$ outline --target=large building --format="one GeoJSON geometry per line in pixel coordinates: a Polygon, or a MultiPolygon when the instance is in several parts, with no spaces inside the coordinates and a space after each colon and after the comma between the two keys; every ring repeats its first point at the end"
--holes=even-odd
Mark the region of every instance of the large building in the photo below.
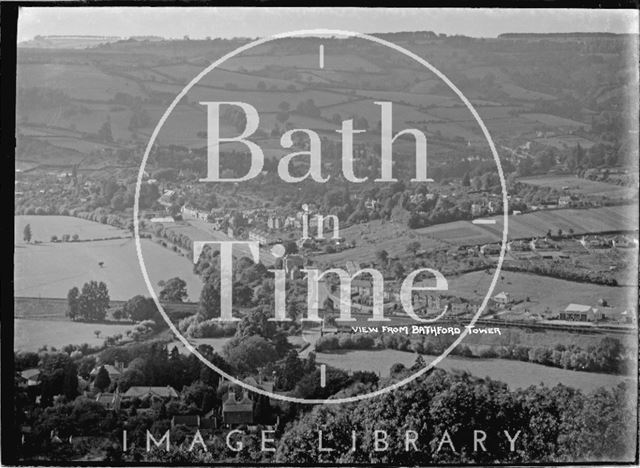
{"type": "Polygon", "coordinates": [[[252,424],[254,420],[254,403],[248,396],[247,391],[243,392],[242,399],[238,400],[237,401],[235,391],[229,391],[227,397],[222,406],[222,416],[224,424],[227,424],[233,426],[247,424],[252,424]]]}

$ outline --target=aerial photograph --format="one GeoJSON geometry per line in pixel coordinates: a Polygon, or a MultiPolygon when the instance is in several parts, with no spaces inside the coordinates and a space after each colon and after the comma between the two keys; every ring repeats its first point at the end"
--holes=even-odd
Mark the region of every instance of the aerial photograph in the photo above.
{"type": "Polygon", "coordinates": [[[15,79],[15,173],[13,277],[12,325],[3,384],[12,418],[3,417],[3,464],[19,466],[94,465],[400,466],[638,463],[638,343],[639,43],[637,10],[550,10],[204,7],[67,7],[22,5],[17,16],[15,79]]]}

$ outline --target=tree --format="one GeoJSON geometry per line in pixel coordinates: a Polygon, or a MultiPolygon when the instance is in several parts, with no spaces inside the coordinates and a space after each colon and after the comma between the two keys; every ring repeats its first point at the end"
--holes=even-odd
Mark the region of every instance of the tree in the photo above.
{"type": "Polygon", "coordinates": [[[137,295],[127,301],[123,307],[123,313],[134,321],[139,322],[146,320],[154,319],[157,313],[157,309],[154,300],[151,298],[146,298],[140,295],[137,295]]]}
{"type": "Polygon", "coordinates": [[[79,315],[86,320],[104,320],[110,301],[108,290],[106,284],[102,282],[91,281],[84,284],[80,296],[78,297],[79,315]]]}
{"type": "Polygon", "coordinates": [[[104,392],[108,388],[111,383],[111,381],[108,373],[104,366],[101,366],[95,378],[94,382],[94,386],[100,390],[104,392]]]}
{"type": "Polygon", "coordinates": [[[297,352],[294,350],[290,350],[282,361],[279,362],[276,368],[276,376],[278,387],[283,390],[286,391],[292,390],[304,375],[304,370],[303,361],[298,356],[297,352]]]}
{"type": "Polygon", "coordinates": [[[68,291],[67,298],[67,315],[71,320],[75,320],[78,315],[79,311],[79,301],[78,301],[80,293],[77,287],[73,287],[68,291]]]}
{"type": "Polygon", "coordinates": [[[24,227],[23,234],[23,240],[28,243],[31,242],[32,237],[32,233],[30,224],[28,224],[24,227]]]}
{"type": "Polygon", "coordinates": [[[77,367],[75,363],[71,362],[65,366],[64,370],[62,392],[69,401],[73,400],[78,394],[78,388],[77,367]]]}
{"type": "Polygon", "coordinates": [[[463,175],[462,181],[462,185],[465,187],[469,187],[471,185],[470,182],[470,175],[468,171],[463,175]]]}
{"type": "Polygon", "coordinates": [[[421,245],[418,241],[413,241],[408,243],[406,247],[407,251],[408,252],[415,256],[420,249],[421,245]]]}
{"type": "Polygon", "coordinates": [[[105,142],[113,142],[113,138],[111,124],[109,117],[106,122],[102,125],[98,132],[98,135],[99,139],[105,142]]]}
{"type": "Polygon", "coordinates": [[[78,241],[79,239],[79,235],[76,233],[72,235],[72,240],[74,241],[78,241]]]}
{"type": "Polygon", "coordinates": [[[198,315],[204,319],[208,319],[215,318],[220,316],[220,293],[216,284],[212,281],[207,281],[203,286],[201,293],[199,302],[198,315]]]}
{"type": "Polygon", "coordinates": [[[160,292],[159,297],[161,301],[176,302],[183,302],[187,295],[186,282],[177,276],[166,281],[163,288],[160,292]]]}
{"type": "Polygon", "coordinates": [[[376,257],[382,264],[386,265],[389,255],[387,251],[383,249],[382,250],[378,250],[375,255],[376,255],[376,257]]]}
{"type": "Polygon", "coordinates": [[[255,372],[259,368],[270,362],[276,361],[277,355],[274,345],[261,336],[256,335],[241,339],[236,337],[225,344],[223,351],[226,361],[237,369],[242,372],[255,372]]]}

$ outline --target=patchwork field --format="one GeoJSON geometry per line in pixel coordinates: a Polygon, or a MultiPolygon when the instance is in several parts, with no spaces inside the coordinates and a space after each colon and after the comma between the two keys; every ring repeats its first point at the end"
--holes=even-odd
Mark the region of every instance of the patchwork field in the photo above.
{"type": "MultiPolygon", "coordinates": [[[[589,392],[600,387],[613,387],[624,381],[633,384],[634,378],[607,374],[588,373],[543,366],[538,364],[516,361],[493,359],[467,358],[449,356],[436,366],[449,371],[465,371],[477,377],[488,378],[504,382],[512,389],[522,388],[543,383],[547,388],[560,384],[580,389],[584,392],[589,392]]],[[[386,349],[385,350],[367,351],[357,350],[335,353],[316,353],[316,362],[346,370],[357,371],[370,371],[378,373],[382,376],[388,376],[390,367],[397,362],[409,367],[414,364],[418,354],[386,349]]],[[[423,354],[426,363],[430,362],[435,358],[423,354]]]]}
{"type": "Polygon", "coordinates": [[[588,125],[584,123],[569,119],[553,115],[547,114],[543,114],[532,113],[528,114],[522,114],[522,117],[538,122],[550,127],[587,127],[588,125]]]}
{"type": "MultiPolygon", "coordinates": [[[[606,299],[611,306],[626,307],[633,305],[636,300],[635,296],[637,289],[632,287],[615,287],[586,283],[567,281],[555,278],[516,272],[501,271],[499,279],[494,290],[494,295],[502,291],[510,293],[511,297],[516,300],[523,300],[528,296],[531,303],[521,304],[532,312],[543,312],[547,306],[552,310],[562,310],[570,303],[577,303],[596,306],[599,299],[606,299]]],[[[485,296],[493,277],[493,271],[490,275],[484,271],[478,271],[448,278],[449,288],[448,293],[454,295],[474,300],[481,300],[485,296]]]]}
{"type": "Polygon", "coordinates": [[[49,242],[52,235],[56,235],[60,238],[65,233],[72,235],[78,233],[80,240],[129,235],[129,232],[109,225],[105,225],[91,221],[67,216],[41,216],[21,215],[15,217],[14,232],[16,244],[21,244],[24,227],[28,224],[31,226],[32,236],[32,241],[49,242]]]}
{"type": "Polygon", "coordinates": [[[60,348],[68,344],[80,345],[86,343],[92,346],[98,346],[102,345],[106,337],[118,334],[125,335],[126,331],[133,328],[132,324],[122,325],[116,324],[86,323],[66,321],[59,321],[19,319],[14,319],[14,350],[19,351],[37,351],[43,346],[60,348]],[[100,338],[96,337],[94,331],[100,331],[100,338]]]}
{"type": "MultiPolygon", "coordinates": [[[[637,229],[638,205],[623,205],[580,210],[576,209],[548,210],[535,212],[514,216],[510,215],[508,221],[508,235],[509,239],[528,238],[545,235],[550,228],[554,232],[561,228],[565,233],[572,229],[575,234],[615,231],[632,230],[637,229]]],[[[467,221],[461,221],[432,226],[416,230],[418,234],[429,235],[437,239],[461,245],[477,244],[500,241],[502,237],[503,216],[493,216],[497,224],[489,225],[475,225],[467,221]]]]}
{"type": "Polygon", "coordinates": [[[340,235],[348,241],[356,241],[356,247],[332,254],[323,254],[316,257],[318,261],[330,264],[340,264],[349,260],[366,263],[374,260],[376,251],[383,249],[387,251],[391,257],[406,254],[406,244],[414,240],[419,241],[422,249],[428,249],[446,246],[446,244],[435,239],[428,235],[422,235],[417,231],[411,231],[403,224],[376,220],[370,222],[351,226],[340,231],[340,235]]]}
{"type": "Polygon", "coordinates": [[[102,100],[106,101],[113,97],[117,92],[121,92],[136,96],[143,96],[144,93],[135,81],[106,74],[93,65],[67,64],[21,64],[18,70],[18,76],[17,80],[22,88],[41,87],[45,82],[48,89],[59,89],[75,99],[102,100]]]}
{"type": "MultiPolygon", "coordinates": [[[[476,225],[468,221],[457,221],[411,230],[402,223],[376,221],[350,226],[341,230],[340,234],[348,241],[356,241],[356,247],[332,254],[322,254],[315,256],[319,262],[343,263],[349,260],[361,262],[371,262],[375,256],[375,252],[382,249],[387,250],[391,257],[406,254],[406,245],[411,241],[417,240],[423,249],[432,249],[449,245],[477,245],[502,241],[502,216],[494,216],[496,225],[476,225]]],[[[508,239],[527,238],[545,235],[550,228],[555,233],[559,228],[566,232],[573,228],[575,234],[621,230],[635,230],[637,225],[637,206],[629,205],[580,210],[573,209],[542,211],[509,217],[508,239]]]]}
{"type": "MultiPolygon", "coordinates": [[[[110,237],[123,232],[109,226],[69,217],[38,217],[18,216],[16,220],[16,232],[14,282],[14,295],[19,296],[65,297],[70,288],[91,280],[104,281],[107,285],[112,299],[126,300],[137,294],[149,295],[138,262],[134,242],[132,238],[87,242],[53,243],[47,242],[51,235],[78,232],[81,238],[94,237],[110,237]],[[35,239],[42,240],[42,244],[25,244],[22,240],[22,228],[28,221],[31,225],[35,239]],[[103,268],[99,266],[99,262],[104,262],[103,268]]],[[[191,261],[147,239],[142,239],[142,248],[151,283],[156,286],[159,281],[178,276],[186,281],[189,298],[197,300],[202,286],[201,280],[193,272],[191,261]]]]}
{"type": "Polygon", "coordinates": [[[638,190],[613,184],[586,179],[573,176],[545,176],[541,177],[530,177],[517,179],[519,182],[532,185],[555,188],[554,189],[561,190],[566,187],[568,192],[589,195],[599,195],[611,198],[623,198],[630,197],[638,193],[638,190]]]}

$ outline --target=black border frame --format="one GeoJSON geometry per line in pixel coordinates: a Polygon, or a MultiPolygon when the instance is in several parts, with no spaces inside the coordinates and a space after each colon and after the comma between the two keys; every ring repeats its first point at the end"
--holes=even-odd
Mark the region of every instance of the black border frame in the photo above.
{"type": "MultiPolygon", "coordinates": [[[[0,117],[0,147],[5,171],[1,178],[5,180],[0,186],[0,193],[5,200],[4,207],[11,207],[11,216],[15,213],[14,182],[15,172],[16,114],[16,80],[17,24],[20,9],[32,7],[134,7],[138,6],[165,7],[230,6],[239,7],[365,7],[369,8],[392,7],[396,8],[409,7],[454,8],[461,7],[522,9],[545,8],[628,9],[639,10],[640,0],[430,0],[423,2],[416,0],[396,0],[391,6],[389,0],[324,0],[320,3],[291,0],[225,0],[215,3],[204,0],[60,0],[56,1],[36,0],[10,0],[0,5],[1,33],[0,77],[2,75],[0,117]]],[[[4,355],[1,368],[2,396],[1,421],[2,442],[0,452],[2,465],[17,466],[115,466],[119,467],[142,466],[159,466],[154,462],[115,463],[110,465],[100,462],[54,462],[34,464],[37,460],[28,461],[18,460],[14,449],[18,441],[18,432],[14,422],[14,334],[13,269],[2,268],[0,290],[4,290],[1,299],[4,318],[1,329],[1,339],[0,356],[4,355]]],[[[636,414],[636,450],[634,462],[573,462],[569,463],[553,462],[517,464],[497,463],[489,466],[638,466],[640,459],[640,413],[636,414]]],[[[346,465],[331,463],[301,464],[289,463],[227,463],[211,463],[209,466],[271,466],[275,467],[308,466],[340,467],[345,466],[373,466],[370,464],[354,464],[346,465]]],[[[6,248],[13,268],[14,261],[14,228],[7,226],[6,248]]],[[[467,467],[488,466],[481,464],[453,464],[427,465],[430,466],[467,467]]],[[[166,463],[161,466],[185,466],[177,463],[166,463]]],[[[640,393],[636,403],[640,404],[640,393]]],[[[385,464],[384,466],[401,466],[385,464]]]]}

